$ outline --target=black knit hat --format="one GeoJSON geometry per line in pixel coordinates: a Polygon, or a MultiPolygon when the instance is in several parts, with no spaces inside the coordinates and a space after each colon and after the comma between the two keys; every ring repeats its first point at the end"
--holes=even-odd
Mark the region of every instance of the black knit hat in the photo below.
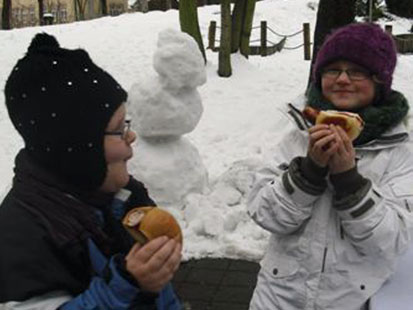
{"type": "Polygon", "coordinates": [[[33,158],[46,168],[60,176],[70,183],[85,189],[97,189],[103,182],[106,175],[106,163],[104,155],[104,132],[110,119],[116,110],[127,98],[127,94],[117,82],[106,72],[93,63],[86,51],[80,49],[72,50],[60,48],[56,39],[48,34],[42,33],[35,36],[31,43],[25,56],[17,62],[7,81],[5,89],[6,104],[12,123],[23,138],[28,152],[33,158]]]}

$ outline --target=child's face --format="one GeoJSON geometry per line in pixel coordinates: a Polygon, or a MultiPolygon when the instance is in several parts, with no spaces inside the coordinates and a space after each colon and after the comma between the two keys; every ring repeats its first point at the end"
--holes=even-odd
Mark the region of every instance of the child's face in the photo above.
{"type": "MultiPolygon", "coordinates": [[[[122,135],[105,134],[104,143],[105,158],[107,165],[107,173],[104,181],[100,189],[107,192],[116,192],[126,185],[129,180],[129,174],[127,170],[127,162],[133,155],[131,144],[136,140],[136,135],[133,131],[129,131],[122,135]]],[[[123,103],[113,115],[108,124],[106,131],[111,133],[121,132],[124,130],[125,120],[125,106],[123,103]]]]}
{"type": "Polygon", "coordinates": [[[322,70],[322,78],[321,83],[323,96],[333,104],[338,110],[356,110],[372,103],[375,96],[375,84],[370,73],[363,68],[353,63],[346,61],[337,61],[330,64],[322,70]],[[346,72],[341,72],[346,70],[346,72]]]}

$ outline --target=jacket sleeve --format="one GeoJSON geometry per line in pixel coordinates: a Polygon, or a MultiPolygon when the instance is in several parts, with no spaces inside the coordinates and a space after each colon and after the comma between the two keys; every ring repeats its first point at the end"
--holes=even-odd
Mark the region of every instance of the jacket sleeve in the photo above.
{"type": "Polygon", "coordinates": [[[124,268],[124,257],[120,254],[115,255],[108,261],[98,249],[94,243],[89,240],[89,248],[93,267],[97,275],[92,278],[88,289],[83,292],[61,306],[58,310],[79,310],[83,309],[104,310],[114,309],[119,310],[125,309],[154,310],[175,310],[180,309],[180,303],[173,290],[171,285],[169,284],[158,294],[144,292],[140,290],[137,283],[130,276],[126,276],[126,271],[124,268]]]}
{"type": "Polygon", "coordinates": [[[368,255],[392,261],[398,256],[405,251],[412,242],[413,231],[413,155],[406,145],[395,149],[385,156],[390,156],[390,162],[382,179],[378,184],[368,181],[368,186],[364,186],[359,190],[364,192],[355,194],[361,198],[352,201],[356,203],[347,208],[337,211],[342,220],[344,230],[352,243],[359,252],[363,255],[368,255]]]}
{"type": "Polygon", "coordinates": [[[308,142],[306,136],[297,130],[294,130],[287,134],[281,141],[277,148],[274,158],[270,165],[260,170],[257,174],[255,183],[248,197],[248,212],[255,222],[265,229],[271,232],[281,234],[289,234],[295,232],[311,215],[314,202],[318,199],[325,189],[326,183],[318,184],[314,184],[306,179],[302,174],[301,163],[304,158],[299,156],[305,155],[308,142]]]}

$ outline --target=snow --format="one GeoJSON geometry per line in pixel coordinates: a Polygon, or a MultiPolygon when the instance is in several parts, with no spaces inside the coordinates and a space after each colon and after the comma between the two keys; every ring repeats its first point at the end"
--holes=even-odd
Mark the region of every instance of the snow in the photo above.
{"type": "MultiPolygon", "coordinates": [[[[208,175],[208,186],[204,192],[192,191],[182,202],[165,207],[175,215],[182,227],[184,235],[184,259],[203,257],[230,257],[257,261],[263,256],[269,234],[253,223],[246,213],[246,196],[254,180],[254,172],[263,160],[271,154],[285,127],[285,122],[277,111],[280,106],[290,102],[304,91],[308,78],[310,62],[304,60],[304,49],[286,49],[269,57],[251,56],[248,60],[238,54],[232,56],[233,77],[227,79],[217,76],[218,54],[207,50],[206,81],[202,86],[199,79],[191,78],[202,100],[203,112],[196,128],[176,140],[199,155],[200,161],[206,168],[208,175]]],[[[85,48],[95,62],[113,75],[124,88],[131,91],[132,100],[138,83],[138,92],[143,89],[162,92],[166,89],[153,81],[160,78],[154,72],[153,64],[159,64],[155,56],[159,34],[166,29],[179,30],[179,18],[176,9],[165,12],[134,13],[69,24],[0,31],[0,84],[4,86],[8,75],[17,60],[23,56],[34,34],[42,31],[55,35],[62,46],[68,48],[85,48]]],[[[292,34],[302,29],[302,24],[308,22],[314,31],[316,19],[316,1],[296,0],[264,0],[257,3],[254,26],[265,20],[274,31],[280,34],[292,34]]],[[[22,146],[22,141],[9,120],[2,95],[0,101],[0,128],[1,132],[0,165],[0,199],[8,192],[13,175],[13,158],[22,146]]],[[[409,101],[413,103],[413,55],[400,55],[392,87],[404,93],[409,101]]],[[[199,18],[204,45],[207,45],[208,25],[214,19],[219,24],[219,6],[199,7],[199,18]]],[[[140,153],[139,147],[149,149],[161,158],[155,160],[161,170],[171,148],[155,149],[145,139],[138,140],[135,149],[135,157],[140,153]]],[[[391,22],[394,34],[405,33],[411,28],[411,20],[397,18],[391,22]]],[[[302,34],[287,39],[286,48],[302,45],[302,34]]],[[[131,172],[137,175],[145,168],[133,159],[130,165],[131,172]]],[[[271,32],[267,38],[275,43],[282,39],[271,32]]],[[[259,27],[252,32],[252,40],[259,39],[259,27]]],[[[181,44],[177,37],[167,44],[181,44]]],[[[165,74],[176,73],[167,66],[165,74]]],[[[166,177],[181,178],[180,174],[166,177]]],[[[380,21],[383,26],[390,22],[380,21]]],[[[155,93],[147,93],[150,98],[155,93]]],[[[177,85],[182,82],[176,78],[177,85]]],[[[166,38],[175,38],[170,34],[166,38]]],[[[197,161],[192,159],[191,164],[197,161]]]]}

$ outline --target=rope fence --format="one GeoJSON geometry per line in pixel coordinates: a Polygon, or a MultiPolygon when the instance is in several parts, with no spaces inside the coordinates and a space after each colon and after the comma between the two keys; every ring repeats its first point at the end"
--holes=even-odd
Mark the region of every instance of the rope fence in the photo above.
{"type": "MultiPolygon", "coordinates": [[[[254,30],[257,29],[261,29],[260,39],[255,39],[248,41],[251,43],[261,42],[259,46],[252,45],[248,47],[250,50],[249,55],[255,55],[268,56],[280,51],[283,49],[289,50],[293,50],[304,47],[304,60],[311,60],[311,47],[312,43],[310,41],[310,27],[309,23],[303,23],[303,29],[290,34],[282,34],[276,31],[267,25],[267,21],[261,21],[261,24],[258,26],[254,26],[250,29],[254,30]],[[290,38],[302,34],[303,34],[304,43],[296,46],[290,47],[284,46],[288,38],[290,38]],[[282,37],[280,41],[276,43],[271,40],[267,39],[268,32],[278,37],[282,37]]],[[[221,27],[217,26],[216,21],[211,21],[209,28],[208,39],[209,43],[208,48],[214,51],[218,51],[219,47],[215,46],[215,43],[221,42],[215,38],[216,34],[216,29],[221,29],[221,27]]]]}
{"type": "Polygon", "coordinates": [[[268,27],[267,27],[269,31],[276,35],[280,37],[293,37],[299,34],[303,33],[304,30],[301,30],[296,32],[292,34],[287,35],[281,34],[273,30],[272,28],[268,27]]]}

